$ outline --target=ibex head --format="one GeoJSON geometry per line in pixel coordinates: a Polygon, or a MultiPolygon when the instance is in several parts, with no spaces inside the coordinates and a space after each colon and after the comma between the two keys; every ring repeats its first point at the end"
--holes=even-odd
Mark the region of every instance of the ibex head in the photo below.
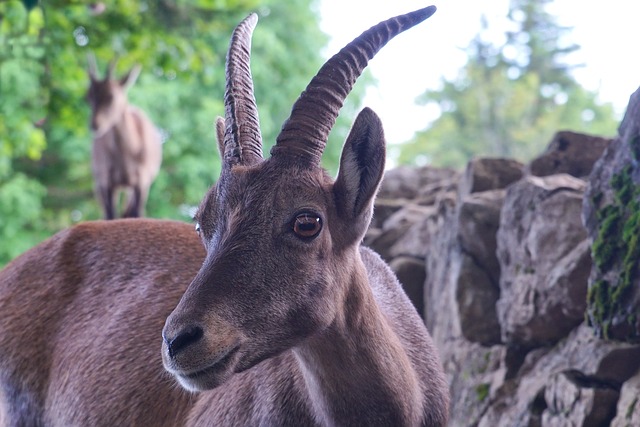
{"type": "Polygon", "coordinates": [[[313,334],[330,326],[351,302],[348,287],[351,282],[366,280],[358,248],[371,218],[373,201],[384,170],[385,144],[381,122],[372,110],[364,109],[358,116],[343,149],[338,176],[335,183],[320,166],[320,159],[329,134],[345,98],[370,59],[394,36],[431,16],[436,11],[433,6],[382,22],[362,34],[325,63],[293,106],[289,119],[285,122],[268,159],[263,159],[257,110],[249,64],[250,38],[257,21],[255,13],[245,19],[233,33],[226,64],[225,120],[217,123],[218,140],[223,159],[223,168],[218,182],[206,195],[196,215],[196,228],[207,251],[206,260],[176,308],[167,320],[163,332],[163,359],[166,369],[175,375],[184,387],[191,390],[210,389],[263,360],[295,346],[313,334]]]}
{"type": "Polygon", "coordinates": [[[97,69],[95,57],[89,54],[88,61],[88,74],[90,79],[90,83],[86,98],[91,108],[91,113],[90,126],[96,137],[103,135],[119,121],[121,120],[126,108],[127,102],[127,97],[126,93],[129,87],[133,85],[138,77],[141,67],[137,65],[119,79],[112,77],[116,62],[112,60],[108,66],[104,79],[100,79],[97,74],[97,69]]]}

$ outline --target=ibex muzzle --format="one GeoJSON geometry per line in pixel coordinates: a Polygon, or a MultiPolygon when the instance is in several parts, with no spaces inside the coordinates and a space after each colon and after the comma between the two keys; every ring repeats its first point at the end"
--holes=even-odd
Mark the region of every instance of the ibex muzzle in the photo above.
{"type": "Polygon", "coordinates": [[[95,57],[89,56],[89,70],[90,84],[87,95],[87,100],[91,108],[90,126],[93,133],[92,166],[94,177],[96,195],[102,206],[105,219],[115,218],[119,190],[127,190],[127,201],[122,217],[142,217],[150,187],[159,170],[162,157],[160,134],[148,117],[139,109],[130,105],[127,100],[126,90],[133,85],[139,74],[140,67],[136,66],[118,80],[112,76],[115,63],[110,63],[104,79],[97,78],[95,57]]]}

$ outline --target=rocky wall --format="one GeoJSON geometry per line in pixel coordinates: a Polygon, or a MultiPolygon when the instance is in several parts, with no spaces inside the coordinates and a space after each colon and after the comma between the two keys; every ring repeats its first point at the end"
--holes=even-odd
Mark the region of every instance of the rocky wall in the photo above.
{"type": "Polygon", "coordinates": [[[393,169],[385,175],[365,243],[375,249],[390,263],[423,318],[438,347],[450,385],[452,400],[450,426],[640,426],[640,279],[639,272],[640,245],[640,91],[633,96],[618,137],[610,139],[564,131],[558,132],[540,157],[525,165],[510,159],[488,158],[473,159],[462,172],[427,167],[393,169]]]}

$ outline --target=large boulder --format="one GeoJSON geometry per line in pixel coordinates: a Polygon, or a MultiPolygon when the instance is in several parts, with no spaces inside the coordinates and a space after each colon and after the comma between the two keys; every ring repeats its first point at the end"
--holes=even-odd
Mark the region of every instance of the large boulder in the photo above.
{"type": "Polygon", "coordinates": [[[528,164],[526,169],[531,175],[540,176],[545,176],[563,173],[569,174],[576,177],[583,178],[587,177],[590,173],[594,164],[601,156],[604,151],[611,142],[611,138],[606,138],[567,131],[561,131],[556,133],[545,152],[528,164]]]}
{"type": "Polygon", "coordinates": [[[500,222],[500,215],[506,192],[500,189],[471,194],[461,198],[457,214],[458,239],[462,251],[470,256],[498,287],[500,272],[500,266],[496,255],[497,247],[497,233],[500,222]]]}
{"type": "Polygon", "coordinates": [[[455,170],[447,168],[438,168],[426,166],[417,168],[415,167],[402,166],[385,172],[383,180],[378,193],[378,197],[382,199],[415,199],[423,189],[441,181],[450,179],[458,174],[455,170]]]}
{"type": "Polygon", "coordinates": [[[446,348],[450,339],[461,336],[458,318],[455,314],[457,310],[455,304],[455,289],[452,283],[454,275],[455,267],[459,262],[458,250],[455,244],[456,239],[455,222],[456,203],[455,199],[443,199],[437,207],[438,215],[427,218],[428,226],[435,231],[430,240],[425,256],[426,269],[427,273],[424,286],[425,322],[433,337],[440,349],[446,348]]]}
{"type": "Polygon", "coordinates": [[[500,298],[496,306],[502,329],[503,341],[511,345],[531,348],[556,342],[564,337],[583,320],[584,316],[587,282],[590,269],[590,250],[581,221],[582,197],[585,185],[584,181],[565,174],[544,177],[529,176],[508,188],[501,214],[500,226],[497,236],[497,253],[501,268],[500,285],[500,298]]]}
{"type": "Polygon", "coordinates": [[[590,176],[584,200],[583,220],[591,240],[594,263],[589,280],[588,305],[589,320],[600,336],[636,342],[640,340],[640,248],[639,240],[640,232],[640,129],[640,89],[632,95],[624,118],[619,128],[619,134],[596,163],[590,176]]]}
{"type": "Polygon", "coordinates": [[[409,226],[404,233],[385,249],[391,259],[402,256],[411,256],[420,258],[424,260],[426,253],[429,249],[432,236],[435,231],[432,219],[439,215],[436,206],[426,206],[416,205],[413,208],[408,206],[400,212],[408,211],[419,212],[420,216],[414,216],[409,226]]]}
{"type": "MultiPolygon", "coordinates": [[[[408,201],[403,208],[398,210],[387,218],[382,225],[381,230],[375,237],[366,239],[366,244],[381,255],[389,263],[396,255],[413,255],[423,257],[427,241],[423,241],[422,244],[414,245],[404,245],[404,251],[396,249],[392,254],[392,249],[396,243],[406,235],[410,238],[415,234],[415,228],[420,226],[426,218],[433,214],[434,208],[430,206],[422,206],[408,201]],[[406,233],[413,228],[414,230],[409,234],[406,233]]],[[[422,232],[420,236],[427,238],[422,232]]]]}
{"type": "Polygon", "coordinates": [[[370,228],[377,229],[381,229],[388,218],[406,206],[408,202],[406,199],[398,198],[384,198],[378,197],[375,202],[374,211],[371,222],[370,228]]]}
{"type": "Polygon", "coordinates": [[[503,189],[470,194],[460,200],[456,216],[456,230],[460,261],[454,278],[455,295],[462,334],[467,340],[485,345],[500,344],[501,333],[496,311],[496,303],[500,294],[499,282],[500,268],[496,253],[497,244],[496,236],[500,220],[500,213],[505,194],[503,189]]]}
{"type": "Polygon", "coordinates": [[[448,169],[443,172],[441,172],[442,177],[438,180],[429,182],[420,188],[416,197],[415,202],[421,205],[425,205],[434,206],[438,205],[440,199],[455,197],[457,193],[460,173],[448,173],[448,169]]]}
{"type": "Polygon", "coordinates": [[[463,175],[460,181],[459,190],[459,194],[463,197],[473,193],[505,188],[520,179],[523,175],[523,164],[513,159],[479,157],[481,158],[475,158],[468,162],[463,175]]]}
{"type": "Polygon", "coordinates": [[[500,221],[500,214],[505,194],[505,188],[522,178],[522,164],[514,160],[497,158],[477,158],[470,161],[460,179],[453,229],[455,241],[451,242],[455,256],[450,275],[454,292],[461,333],[467,340],[488,346],[500,343],[500,327],[496,312],[496,305],[500,292],[499,286],[500,268],[496,253],[496,235],[500,221]]]}
{"type": "Polygon", "coordinates": [[[393,259],[389,265],[396,275],[404,290],[418,312],[423,318],[424,314],[424,302],[423,287],[426,275],[424,260],[408,256],[400,256],[393,259]]]}

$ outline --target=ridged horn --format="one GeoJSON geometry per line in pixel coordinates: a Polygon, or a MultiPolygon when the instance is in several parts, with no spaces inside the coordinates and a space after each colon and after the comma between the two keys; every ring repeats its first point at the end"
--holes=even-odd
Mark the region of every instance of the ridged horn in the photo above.
{"type": "Polygon", "coordinates": [[[257,107],[254,95],[253,83],[250,68],[251,37],[259,17],[254,13],[243,20],[233,32],[226,60],[226,88],[224,97],[225,107],[224,167],[230,167],[236,164],[244,164],[249,165],[257,163],[263,159],[262,152],[262,140],[259,127],[259,120],[257,107]]]}
{"type": "Polygon", "coordinates": [[[383,21],[364,32],[331,58],[324,64],[292,107],[290,117],[286,120],[271,152],[272,156],[291,156],[308,165],[315,165],[319,164],[327,139],[345,99],[367,64],[384,45],[395,36],[430,17],[437,10],[434,5],[383,21]]]}

